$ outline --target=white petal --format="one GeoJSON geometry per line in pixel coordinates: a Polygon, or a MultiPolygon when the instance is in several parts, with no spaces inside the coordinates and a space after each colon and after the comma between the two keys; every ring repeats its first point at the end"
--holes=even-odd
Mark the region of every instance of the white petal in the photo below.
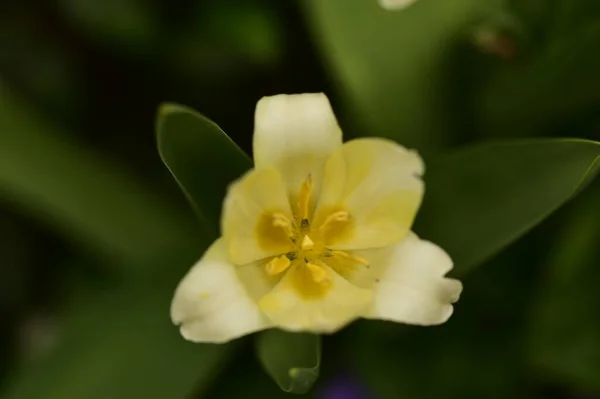
{"type": "Polygon", "coordinates": [[[247,264],[271,256],[279,255],[292,250],[294,246],[284,231],[273,226],[272,217],[273,213],[280,213],[289,219],[293,220],[292,214],[281,176],[275,169],[253,169],[247,173],[239,180],[230,186],[224,202],[222,220],[222,232],[227,246],[230,260],[237,265],[247,264]]]}
{"type": "Polygon", "coordinates": [[[327,268],[331,280],[331,286],[322,297],[312,298],[305,297],[294,287],[295,279],[299,278],[298,273],[302,273],[300,266],[290,269],[276,287],[258,303],[260,308],[271,320],[279,328],[290,331],[299,331],[319,333],[329,333],[337,331],[360,316],[371,302],[372,294],[370,290],[362,289],[354,286],[331,269],[327,268]]]}
{"type": "Polygon", "coordinates": [[[416,0],[379,0],[379,4],[384,8],[390,10],[398,10],[403,9],[407,7],[416,2],[416,0]]]}
{"type": "Polygon", "coordinates": [[[254,161],[257,168],[268,167],[276,167],[282,175],[289,193],[296,193],[310,173],[314,181],[316,190],[320,187],[323,166],[328,156],[342,144],[342,133],[334,114],[329,101],[323,93],[306,93],[308,94],[282,95],[262,98],[257,104],[255,115],[255,125],[253,143],[254,161]]]}
{"type": "Polygon", "coordinates": [[[171,318],[174,324],[180,325],[181,334],[187,339],[195,342],[222,343],[269,327],[269,323],[247,291],[239,278],[234,265],[227,261],[226,249],[222,239],[218,239],[208,250],[202,258],[187,274],[178,287],[171,305],[171,318]]]}
{"type": "Polygon", "coordinates": [[[346,250],[376,248],[386,246],[398,241],[408,234],[422,199],[424,186],[420,177],[424,171],[423,162],[416,152],[408,150],[392,141],[378,138],[363,138],[349,141],[331,155],[326,164],[325,175],[315,216],[315,226],[319,226],[321,221],[325,220],[331,209],[342,209],[350,213],[354,225],[350,233],[326,239],[329,248],[346,250]]]}
{"type": "Polygon", "coordinates": [[[373,285],[374,295],[373,304],[364,317],[374,319],[380,319],[419,325],[433,325],[443,323],[450,317],[453,311],[452,303],[457,301],[462,290],[462,285],[460,281],[443,277],[453,266],[452,261],[445,251],[433,243],[419,239],[415,234],[411,233],[401,242],[388,248],[366,251],[362,251],[361,255],[371,262],[372,266],[382,272],[377,282],[373,285]]]}

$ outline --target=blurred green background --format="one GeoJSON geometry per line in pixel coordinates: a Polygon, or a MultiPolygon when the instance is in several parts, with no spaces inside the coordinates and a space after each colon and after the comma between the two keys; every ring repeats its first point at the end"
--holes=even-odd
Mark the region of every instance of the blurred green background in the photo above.
{"type": "MultiPolygon", "coordinates": [[[[544,137],[574,137],[600,140],[600,1],[591,0],[422,0],[402,12],[386,12],[373,0],[152,0],[60,0],[56,2],[0,2],[0,382],[0,399],[190,398],[287,397],[260,367],[251,337],[224,346],[185,343],[167,317],[171,296],[179,279],[208,245],[212,232],[205,232],[157,153],[154,125],[158,105],[166,101],[186,104],[213,120],[250,154],[254,107],[261,95],[322,91],[329,95],[346,136],[382,135],[419,150],[427,161],[462,145],[493,139],[544,137]]],[[[440,327],[425,329],[361,321],[324,341],[320,378],[306,398],[586,398],[600,395],[600,181],[594,181],[580,195],[504,251],[462,276],[466,289],[451,321],[440,327]]]]}

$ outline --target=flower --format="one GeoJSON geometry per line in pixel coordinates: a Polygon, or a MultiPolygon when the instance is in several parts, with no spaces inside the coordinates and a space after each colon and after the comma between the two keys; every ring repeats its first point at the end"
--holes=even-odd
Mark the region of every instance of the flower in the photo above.
{"type": "Polygon", "coordinates": [[[415,0],[379,0],[379,2],[380,6],[388,10],[398,10],[403,9],[409,6],[415,2],[417,1],[415,0]]]}
{"type": "Polygon", "coordinates": [[[388,140],[377,138],[360,138],[342,144],[342,133],[325,94],[300,94],[263,97],[256,106],[253,146],[255,167],[230,186],[224,202],[221,224],[222,237],[216,240],[178,286],[171,307],[171,318],[186,339],[197,342],[225,342],[266,328],[277,327],[285,330],[324,333],[335,332],[357,318],[380,319],[419,325],[433,325],[445,322],[453,312],[452,303],[457,300],[462,288],[460,281],[443,277],[454,266],[449,256],[435,244],[420,239],[410,229],[423,195],[423,163],[418,154],[388,140]]]}

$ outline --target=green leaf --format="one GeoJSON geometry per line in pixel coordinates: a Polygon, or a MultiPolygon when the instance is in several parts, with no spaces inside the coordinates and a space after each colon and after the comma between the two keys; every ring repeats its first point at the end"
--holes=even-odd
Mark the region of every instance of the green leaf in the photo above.
{"type": "MultiPolygon", "coordinates": [[[[600,97],[600,80],[595,78],[600,66],[600,57],[596,55],[597,44],[600,40],[600,22],[597,11],[594,20],[577,22],[576,26],[570,27],[567,33],[553,36],[547,43],[541,43],[533,54],[527,54],[528,59],[524,62],[502,65],[489,73],[484,79],[472,83],[476,86],[475,97],[472,101],[476,108],[475,112],[481,121],[480,132],[489,137],[503,137],[538,134],[554,129],[570,119],[576,118],[588,109],[596,110],[600,97]]],[[[564,7],[574,8],[577,3],[581,4],[590,2],[574,0],[564,4],[564,7]]],[[[550,27],[551,23],[545,22],[544,27],[550,27]]]]}
{"type": "Polygon", "coordinates": [[[259,359],[268,374],[275,380],[282,390],[292,393],[302,394],[307,392],[318,378],[321,352],[321,339],[318,335],[303,333],[290,333],[274,329],[260,333],[257,337],[256,345],[259,359]]]}
{"type": "Polygon", "coordinates": [[[553,381],[593,392],[600,392],[600,381],[597,374],[600,369],[600,321],[600,303],[598,299],[598,283],[600,279],[600,269],[597,264],[600,257],[600,181],[596,181],[591,189],[571,204],[562,233],[552,245],[548,260],[544,264],[546,271],[541,278],[541,287],[537,289],[528,319],[529,323],[529,341],[527,346],[530,362],[540,373],[553,381]]]}
{"type": "Polygon", "coordinates": [[[6,399],[110,399],[144,398],[149,399],[185,399],[204,390],[212,382],[232,349],[232,345],[203,345],[191,343],[183,339],[168,318],[168,308],[172,293],[171,281],[158,290],[155,286],[123,287],[76,298],[69,302],[72,306],[59,330],[65,333],[59,337],[59,343],[48,356],[32,364],[22,364],[20,370],[7,378],[2,397],[6,399]]]}
{"type": "Polygon", "coordinates": [[[186,107],[173,104],[163,104],[159,110],[156,124],[158,148],[162,159],[173,175],[191,203],[199,218],[205,222],[205,228],[213,232],[219,223],[222,202],[228,185],[252,166],[252,161],[217,125],[205,117],[186,107]]]}
{"type": "Polygon", "coordinates": [[[464,273],[518,238],[553,212],[575,194],[596,173],[600,155],[600,143],[582,140],[549,139],[545,140],[529,140],[477,145],[460,150],[429,162],[425,178],[427,190],[424,201],[416,222],[415,230],[422,238],[433,241],[449,252],[456,264],[455,274],[464,273]]]}
{"type": "Polygon", "coordinates": [[[466,0],[432,0],[422,1],[401,12],[392,12],[383,9],[376,0],[308,0],[301,2],[306,8],[313,27],[315,40],[320,41],[321,52],[330,65],[331,75],[337,80],[343,92],[342,98],[348,98],[348,114],[357,116],[352,125],[361,124],[358,133],[391,138],[405,145],[421,149],[441,147],[448,142],[452,127],[453,112],[449,112],[444,96],[456,95],[455,91],[449,90],[448,80],[454,81],[455,77],[450,65],[452,48],[462,36],[461,28],[476,16],[495,5],[498,1],[466,0]]]}
{"type": "Polygon", "coordinates": [[[157,261],[194,247],[197,241],[197,227],[187,220],[187,215],[176,210],[175,204],[167,201],[157,192],[145,186],[125,167],[87,147],[39,116],[36,112],[15,100],[5,87],[0,85],[0,196],[51,225],[72,241],[82,245],[97,256],[103,256],[109,265],[119,267],[119,271],[134,272],[139,279],[141,269],[146,274],[157,261]]]}

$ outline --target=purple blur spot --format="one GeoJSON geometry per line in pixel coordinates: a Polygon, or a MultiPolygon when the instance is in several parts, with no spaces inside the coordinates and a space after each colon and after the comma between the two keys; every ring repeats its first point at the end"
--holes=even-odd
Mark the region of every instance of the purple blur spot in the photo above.
{"type": "Polygon", "coordinates": [[[357,379],[347,375],[342,375],[327,382],[321,390],[320,389],[315,398],[320,399],[374,399],[373,395],[369,393],[365,386],[357,379]]]}

